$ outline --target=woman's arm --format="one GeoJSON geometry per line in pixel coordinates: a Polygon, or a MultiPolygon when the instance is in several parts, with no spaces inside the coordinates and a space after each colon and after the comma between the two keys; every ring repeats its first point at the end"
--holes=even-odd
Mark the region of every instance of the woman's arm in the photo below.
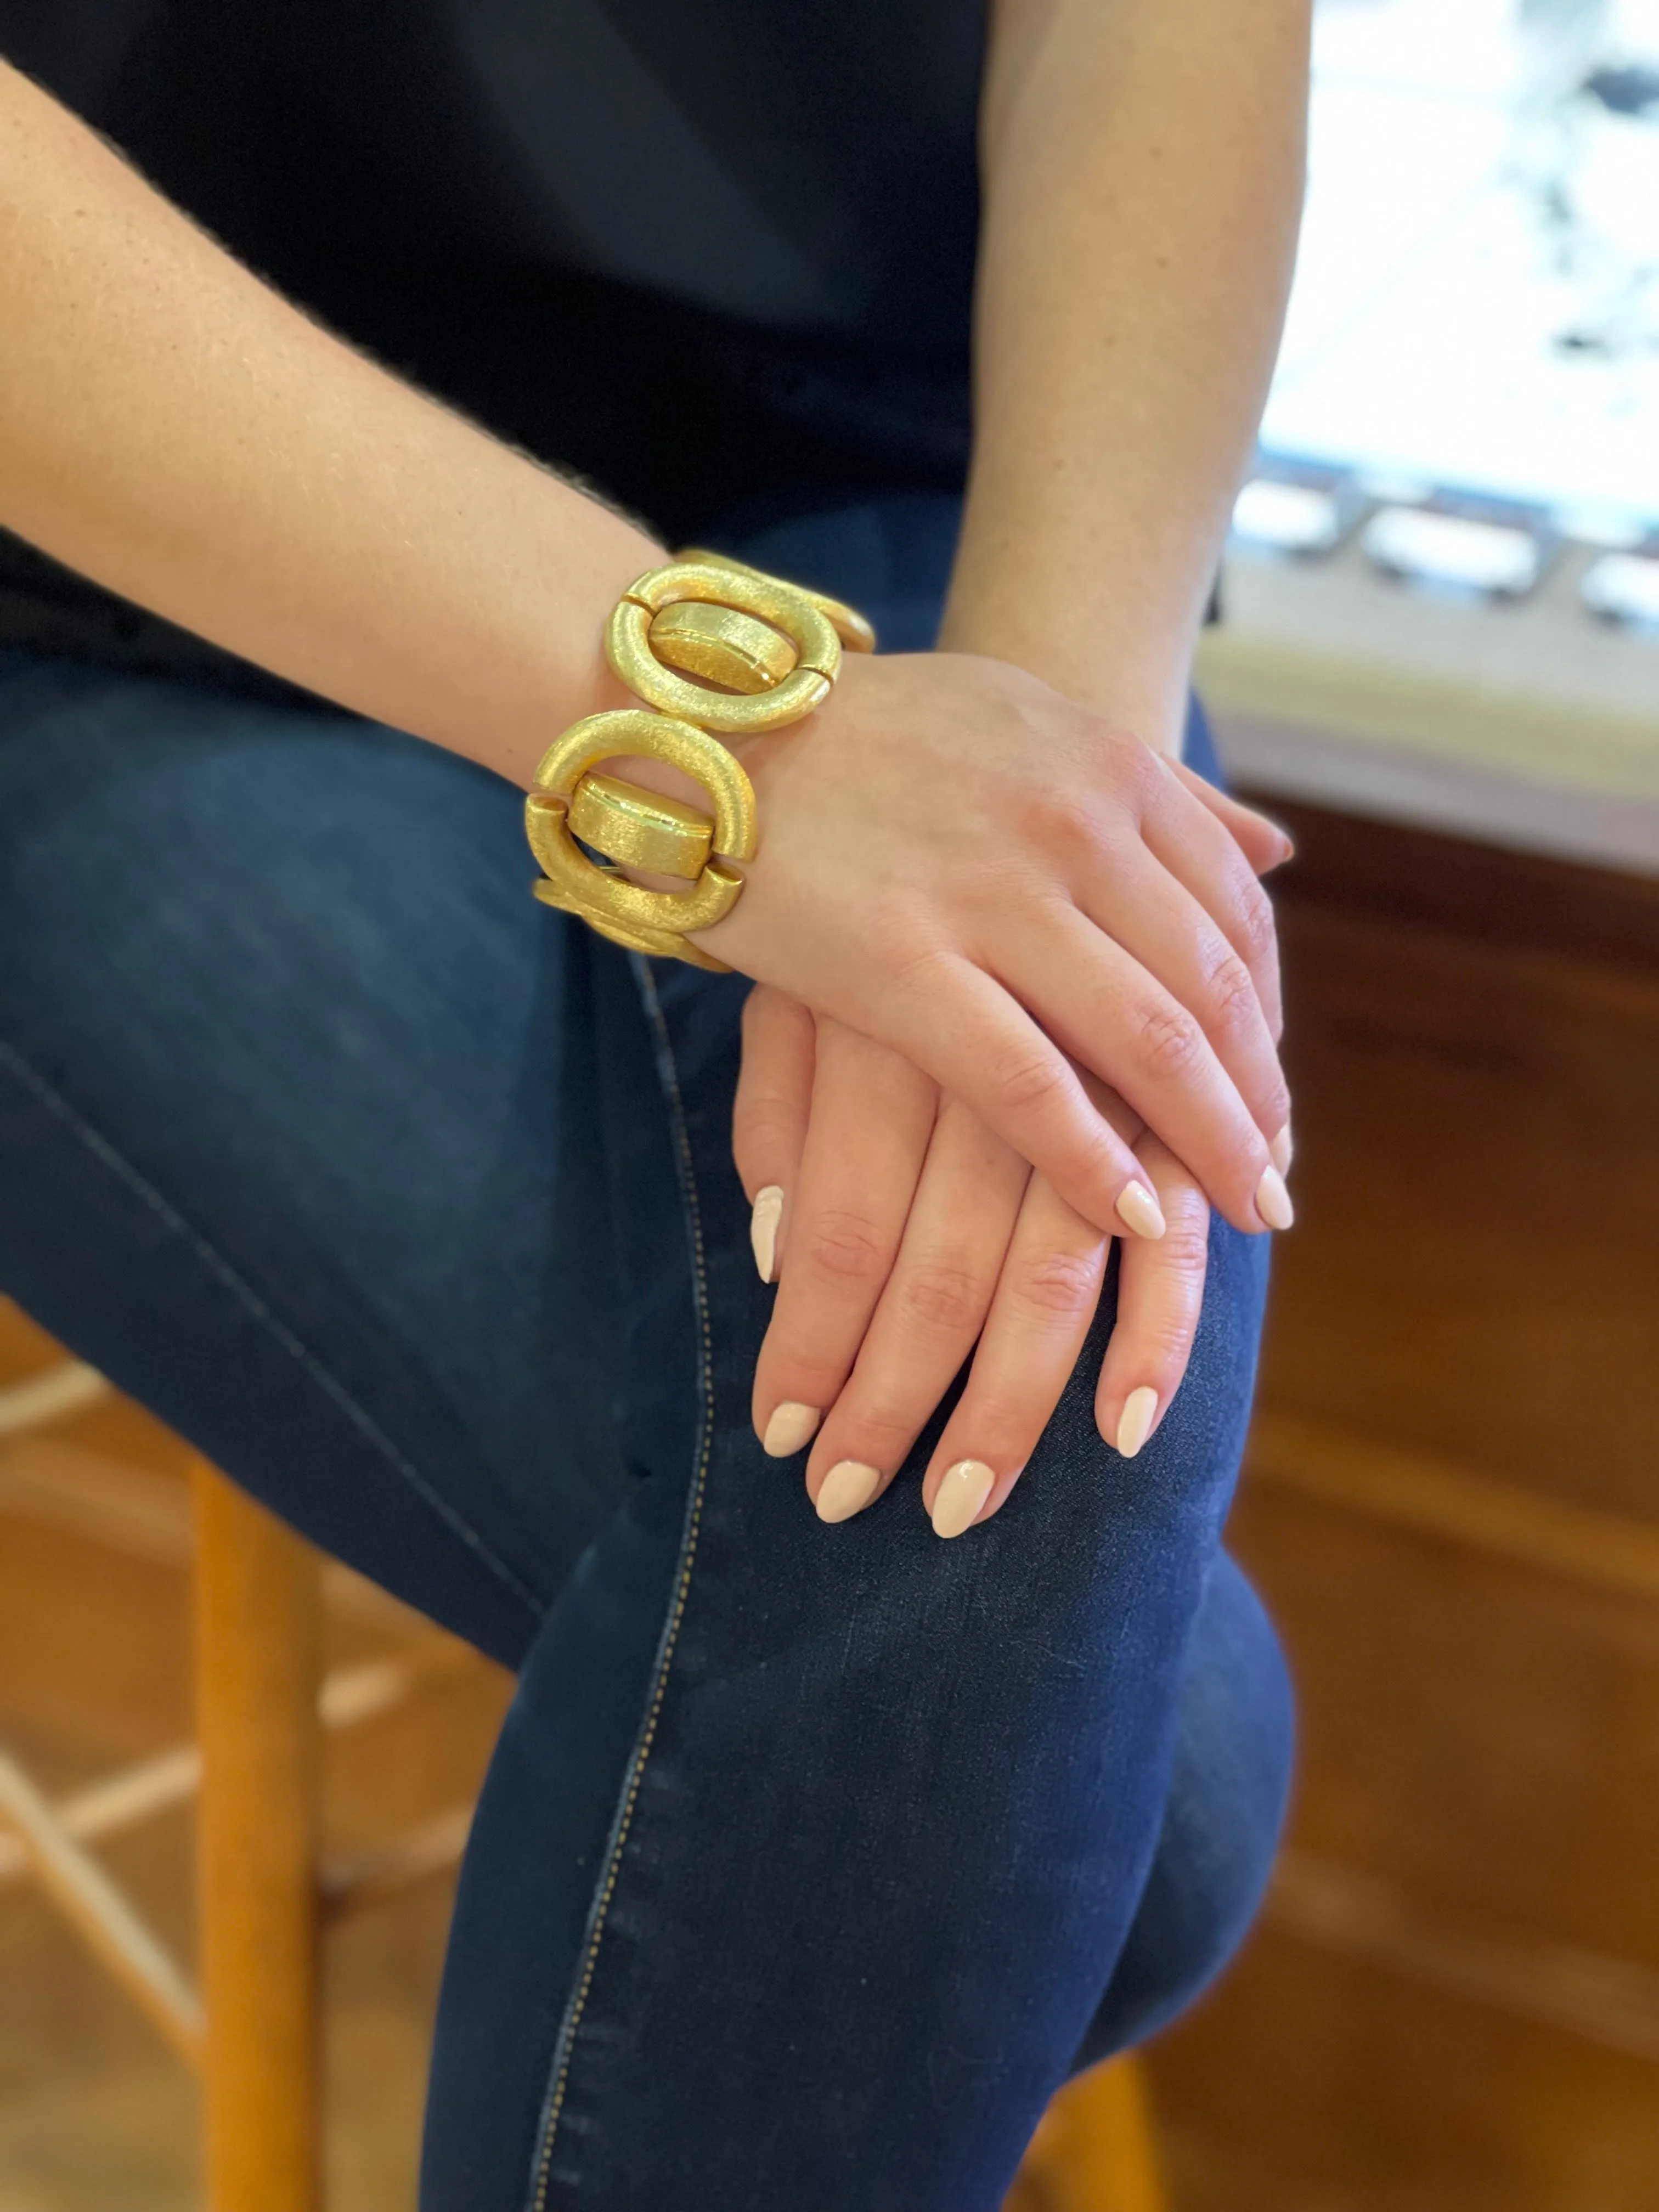
{"type": "MultiPolygon", "coordinates": [[[[527,781],[541,749],[572,719],[626,697],[604,665],[599,643],[608,608],[659,550],[628,523],[351,352],[242,271],[67,113],[0,64],[0,522],[142,604],[325,695],[527,781]]],[[[1275,1212],[1267,1143],[1285,1121],[1288,1100],[1257,996],[1272,984],[1271,933],[1260,937],[1261,895],[1219,802],[1204,803],[1140,744],[1014,666],[951,653],[848,662],[832,698],[812,717],[748,749],[764,835],[742,900],[703,939],[722,957],[902,1053],[970,1105],[1093,1222],[1158,1230],[1134,1156],[1091,1104],[1073,1060],[1122,1093],[1242,1229],[1270,1226],[1275,1212]],[[1255,930],[1249,966],[1217,955],[1255,930]]]]}
{"type": "Polygon", "coordinates": [[[0,62],[0,522],[104,585],[325,696],[478,759],[524,783],[554,733],[580,715],[626,698],[605,665],[599,643],[605,616],[629,581],[662,555],[642,532],[354,353],[240,267],[67,112],[0,62]]]}
{"type": "MultiPolygon", "coordinates": [[[[977,330],[978,422],[972,493],[944,641],[1017,661],[1170,751],[1179,744],[1192,641],[1278,339],[1299,207],[1306,81],[1308,0],[997,0],[982,118],[985,198],[977,330]]],[[[951,1102],[905,1146],[919,1079],[904,1063],[762,991],[750,1000],[734,1149],[757,1213],[757,1259],[782,1285],[755,1382],[756,1431],[793,1449],[817,1419],[806,1481],[825,1518],[844,1518],[879,1495],[982,1329],[969,1383],[931,1460],[924,1496],[955,1510],[954,1460],[981,1486],[965,1501],[981,1520],[997,1509],[1050,1415],[1093,1311],[1102,1243],[951,1102]],[[997,1357],[998,1311],[1013,1312],[1016,1358],[997,1357]]],[[[1133,1454],[1163,1419],[1184,1373],[1205,1283],[1207,1209],[1188,1170],[1152,1137],[1137,1145],[1171,1231],[1161,1243],[1125,1245],[1115,1330],[1099,1380],[1096,1415],[1106,1440],[1133,1454]]],[[[1288,1125],[1274,1147],[1278,1167],[1289,1166],[1288,1125]]]]}
{"type": "Polygon", "coordinates": [[[975,447],[968,508],[943,643],[1015,662],[1169,751],[1178,749],[1191,654],[1238,482],[1250,450],[1281,329],[1302,202],[1310,0],[996,0],[981,129],[985,202],[977,306],[975,447]]]}

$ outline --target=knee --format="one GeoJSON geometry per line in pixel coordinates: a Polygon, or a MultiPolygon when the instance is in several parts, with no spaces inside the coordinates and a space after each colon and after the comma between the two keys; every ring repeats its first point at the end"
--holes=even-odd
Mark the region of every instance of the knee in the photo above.
{"type": "Polygon", "coordinates": [[[1182,1695],[1169,1793],[1152,1868],[1122,1952],[1077,2061],[1080,2068],[1144,2039],[1172,2020],[1212,1982],[1237,1950],[1260,1905],[1278,1844],[1291,1781],[1293,1737],[1291,1695],[1282,1655],[1263,1608],[1243,1574],[1224,1553],[1218,1555],[1195,1627],[1182,1695]]]}

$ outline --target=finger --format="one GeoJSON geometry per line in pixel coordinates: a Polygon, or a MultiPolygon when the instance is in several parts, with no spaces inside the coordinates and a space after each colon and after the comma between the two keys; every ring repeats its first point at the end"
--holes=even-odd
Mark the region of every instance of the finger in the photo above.
{"type": "MultiPolygon", "coordinates": [[[[1276,1042],[1283,1029],[1277,933],[1272,906],[1244,850],[1216,812],[1198,801],[1189,789],[1171,781],[1143,808],[1140,830],[1147,848],[1207,911],[1249,973],[1272,1038],[1276,1042]]],[[[1283,1115],[1266,1130],[1270,1138],[1282,1124],[1283,1115]]]]}
{"type": "Polygon", "coordinates": [[[1099,1297],[1110,1239],[1074,1211],[1039,1176],[1030,1182],[963,1394],[948,1420],[923,1482],[923,1500],[939,1536],[954,1537],[1000,1508],[1044,1429],[1079,1358],[1099,1297]]]}
{"type": "Polygon", "coordinates": [[[874,1501],[895,1475],[972,1348],[989,1309],[1030,1173],[1028,1164],[960,1102],[949,1099],[941,1109],[900,1249],[847,1384],[828,1413],[808,1462],[806,1485],[821,1519],[846,1520],[874,1501]]]}
{"type": "Polygon", "coordinates": [[[1209,1207],[1194,1178],[1167,1148],[1149,1134],[1139,1147],[1139,1156],[1158,1193],[1168,1225],[1165,1237],[1155,1245],[1125,1244],[1121,1250],[1116,1316],[1095,1396],[1097,1420],[1103,1438],[1125,1457],[1133,1457],[1159,1425],[1185,1374],[1200,1312],[1206,1270],[1209,1207]]]}
{"type": "Polygon", "coordinates": [[[807,1133],[814,1073],[816,1024],[809,1009],[786,993],[762,984],[750,991],[743,1009],[741,1060],[733,1109],[733,1155],[738,1175],[751,1205],[750,1241],[762,1280],[773,1281],[781,1252],[787,1194],[795,1183],[807,1133]]]}
{"type": "Polygon", "coordinates": [[[1233,836],[1257,875],[1267,873],[1295,856],[1294,842],[1281,825],[1213,785],[1183,762],[1161,756],[1189,793],[1201,803],[1233,836]]]}
{"type": "Polygon", "coordinates": [[[1287,1193],[1264,1135],[1212,1049],[1199,1020],[1120,945],[1070,903],[1054,901],[1034,921],[1024,915],[1010,917],[1000,970],[1015,994],[1029,1005],[1057,1043],[1116,1091],[1192,1171],[1217,1209],[1246,1233],[1289,1226],[1293,1217],[1287,1193]]]}
{"type": "MultiPolygon", "coordinates": [[[[1095,871],[1078,886],[1078,905],[1095,925],[1135,958],[1177,1002],[1196,1017],[1220,1063],[1265,1139],[1270,1140],[1289,1117],[1289,1094],[1254,974],[1205,906],[1181,878],[1137,841],[1123,841],[1099,854],[1095,871]]],[[[1275,1012],[1278,974],[1271,963],[1275,1012]]],[[[1224,840],[1225,833],[1212,823],[1216,836],[1224,840]]]]}
{"type": "Polygon", "coordinates": [[[826,1023],[819,1032],[810,1123],[790,1212],[789,1242],[771,1322],[757,1363],[753,1396],[753,1421],[766,1450],[775,1456],[791,1456],[805,1445],[847,1380],[897,1252],[932,1133],[939,1099],[935,1085],[909,1061],[838,1023],[826,1023]]]}
{"type": "MultiPolygon", "coordinates": [[[[893,1033],[941,1087],[974,1109],[991,1128],[1056,1187],[1085,1218],[1108,1232],[1155,1237],[1164,1233],[1155,1200],[1129,1146],[1096,1109],[1066,1055],[996,976],[952,953],[912,961],[896,986],[893,1033]]],[[[1061,971],[1043,969],[1040,956],[1036,964],[1036,997],[1052,998],[1061,971]]]]}

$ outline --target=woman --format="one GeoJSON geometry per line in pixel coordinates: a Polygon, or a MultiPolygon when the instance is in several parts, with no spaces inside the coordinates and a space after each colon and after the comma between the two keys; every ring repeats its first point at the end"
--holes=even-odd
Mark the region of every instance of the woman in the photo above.
{"type": "Polygon", "coordinates": [[[842,8],[828,40],[771,0],[587,0],[548,21],[520,5],[135,6],[97,18],[0,2],[0,1287],[311,1536],[520,1672],[465,1866],[437,2033],[422,2190],[428,2212],[568,2206],[993,2207],[1056,2084],[1177,2010],[1237,1942],[1272,1856],[1289,1759],[1286,1695],[1271,1632],[1217,1541],[1247,1417],[1269,1231],[1290,1221],[1272,918],[1256,884],[1285,841],[1178,762],[1212,765],[1187,665],[1275,345],[1295,232],[1305,87],[1306,0],[1000,0],[988,25],[945,0],[842,8]],[[690,946],[737,974],[632,955],[529,899],[522,793],[548,741],[578,718],[634,704],[599,649],[607,615],[633,581],[693,537],[864,609],[883,638],[803,722],[740,743],[761,827],[740,898],[690,946]]]}

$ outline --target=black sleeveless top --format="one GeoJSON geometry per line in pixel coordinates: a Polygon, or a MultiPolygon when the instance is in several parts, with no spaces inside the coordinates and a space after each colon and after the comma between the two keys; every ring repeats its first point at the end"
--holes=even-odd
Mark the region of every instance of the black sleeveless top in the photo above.
{"type": "MultiPolygon", "coordinates": [[[[0,0],[0,50],[120,146],[147,176],[257,271],[379,359],[538,456],[575,471],[677,541],[751,501],[829,499],[872,484],[957,485],[967,465],[969,302],[977,223],[974,130],[983,36],[982,0],[0,0]]],[[[205,651],[0,537],[0,641],[95,653],[137,665],[182,665],[205,651]]]]}

